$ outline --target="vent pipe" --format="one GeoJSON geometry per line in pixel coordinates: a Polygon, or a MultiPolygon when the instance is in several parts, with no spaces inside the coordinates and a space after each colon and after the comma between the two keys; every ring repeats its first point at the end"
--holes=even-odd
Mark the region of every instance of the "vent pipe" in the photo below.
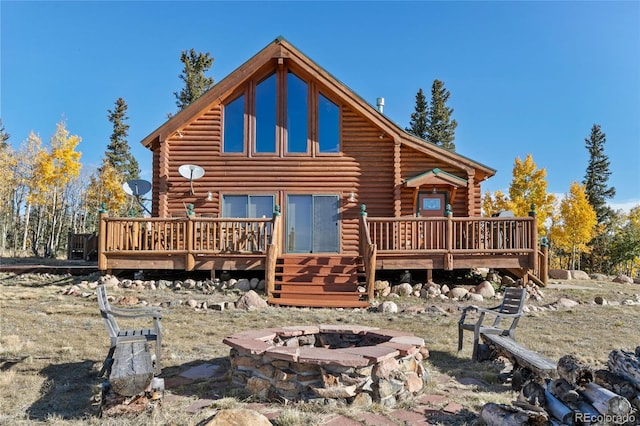
{"type": "Polygon", "coordinates": [[[382,97],[380,97],[376,99],[377,110],[378,109],[380,113],[383,113],[384,105],[384,98],[382,97]]]}

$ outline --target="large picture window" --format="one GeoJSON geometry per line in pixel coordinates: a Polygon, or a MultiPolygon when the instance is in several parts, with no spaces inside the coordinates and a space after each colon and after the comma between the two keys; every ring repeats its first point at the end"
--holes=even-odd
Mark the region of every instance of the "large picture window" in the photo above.
{"type": "Polygon", "coordinates": [[[244,103],[245,97],[243,95],[224,106],[224,129],[223,152],[228,153],[242,153],[244,150],[244,103]]]}
{"type": "Polygon", "coordinates": [[[319,153],[335,153],[339,152],[339,139],[340,118],[339,107],[334,103],[320,93],[318,103],[318,135],[319,153]]]}
{"type": "Polygon", "coordinates": [[[277,105],[276,94],[276,73],[272,75],[259,83],[256,87],[256,103],[255,112],[256,122],[255,153],[276,153],[276,109],[277,105]]]}
{"type": "Polygon", "coordinates": [[[260,218],[264,217],[271,218],[273,214],[274,206],[274,195],[223,195],[222,204],[222,217],[231,218],[260,218]]]}
{"type": "Polygon", "coordinates": [[[290,72],[287,75],[287,153],[308,153],[308,84],[294,74],[290,72]]]}

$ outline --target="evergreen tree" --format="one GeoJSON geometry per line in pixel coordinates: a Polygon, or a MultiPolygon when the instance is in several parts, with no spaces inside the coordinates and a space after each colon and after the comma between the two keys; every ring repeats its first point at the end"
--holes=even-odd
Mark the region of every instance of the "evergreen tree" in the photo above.
{"type": "Polygon", "coordinates": [[[432,88],[432,95],[427,122],[427,135],[426,139],[430,142],[442,147],[451,151],[455,151],[455,146],[454,142],[455,136],[455,130],[457,126],[456,120],[451,118],[453,109],[446,106],[448,100],[450,96],[450,92],[444,87],[444,82],[436,79],[433,83],[432,88]]]}
{"type": "Polygon", "coordinates": [[[0,120],[0,149],[4,149],[8,146],[8,142],[7,141],[9,140],[10,136],[5,130],[4,126],[1,119],[0,120]]]}
{"type": "Polygon", "coordinates": [[[425,139],[427,138],[428,118],[428,103],[421,87],[416,95],[415,110],[411,115],[411,120],[409,124],[409,127],[405,128],[406,131],[420,138],[425,139]]]}
{"type": "Polygon", "coordinates": [[[209,53],[197,53],[193,48],[188,51],[182,51],[180,60],[184,63],[183,73],[178,77],[185,82],[185,87],[179,92],[173,92],[177,99],[176,103],[180,111],[185,108],[212,87],[214,82],[213,78],[205,76],[205,72],[210,69],[213,63],[213,59],[209,53]]]}
{"type": "Polygon", "coordinates": [[[584,180],[585,189],[589,202],[596,212],[598,223],[606,223],[613,213],[611,208],[606,204],[606,200],[615,197],[615,188],[607,185],[608,180],[611,173],[609,169],[610,162],[604,152],[604,146],[606,142],[606,134],[601,131],[600,125],[594,123],[589,138],[585,138],[585,144],[590,156],[584,180]]]}
{"type": "Polygon", "coordinates": [[[117,172],[121,177],[123,182],[133,179],[139,179],[140,170],[138,162],[132,154],[127,140],[129,125],[125,123],[129,118],[126,113],[128,107],[124,99],[118,97],[113,110],[108,110],[108,119],[113,125],[113,131],[110,138],[110,142],[105,153],[106,160],[117,172]]]}

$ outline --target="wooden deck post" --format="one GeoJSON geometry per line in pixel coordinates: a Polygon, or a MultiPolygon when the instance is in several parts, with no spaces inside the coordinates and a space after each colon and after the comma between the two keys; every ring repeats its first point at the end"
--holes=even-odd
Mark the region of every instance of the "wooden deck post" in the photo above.
{"type": "Polygon", "coordinates": [[[99,227],[98,250],[98,270],[103,271],[107,269],[107,258],[105,253],[106,249],[106,245],[107,237],[106,232],[107,226],[106,220],[108,217],[108,213],[106,209],[106,203],[103,203],[99,212],[99,227]]]}
{"type": "Polygon", "coordinates": [[[444,256],[444,270],[453,270],[454,266],[452,248],[453,250],[453,228],[452,213],[450,204],[447,204],[446,207],[445,214],[447,218],[446,229],[446,247],[445,245],[446,253],[444,256]]]}
{"type": "Polygon", "coordinates": [[[541,254],[539,257],[539,280],[543,283],[545,288],[548,283],[548,272],[549,268],[548,259],[548,254],[549,242],[546,237],[542,237],[540,245],[541,254]]]}
{"type": "Polygon", "coordinates": [[[280,253],[280,207],[276,204],[273,215],[271,241],[266,248],[265,280],[266,282],[267,296],[272,297],[273,292],[275,289],[275,271],[278,257],[280,253]]]}
{"type": "Polygon", "coordinates": [[[189,204],[187,212],[187,223],[185,239],[185,247],[187,251],[185,261],[185,271],[193,271],[195,267],[195,257],[193,253],[195,241],[194,228],[194,223],[193,218],[195,217],[195,213],[193,209],[193,204],[189,204]]]}
{"type": "Polygon", "coordinates": [[[536,271],[539,265],[538,262],[538,236],[537,219],[537,215],[535,209],[535,204],[531,203],[531,210],[528,215],[534,219],[531,226],[531,246],[533,249],[531,253],[530,261],[531,267],[534,271],[539,273],[540,271],[536,271]]]}

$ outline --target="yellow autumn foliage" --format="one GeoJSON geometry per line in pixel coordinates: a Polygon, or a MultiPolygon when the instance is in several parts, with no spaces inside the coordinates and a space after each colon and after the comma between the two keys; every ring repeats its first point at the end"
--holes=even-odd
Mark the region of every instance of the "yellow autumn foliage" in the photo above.
{"type": "Polygon", "coordinates": [[[91,177],[86,194],[86,200],[91,209],[97,211],[104,204],[108,212],[113,216],[118,216],[122,214],[125,209],[127,202],[127,197],[122,188],[122,178],[114,167],[108,161],[104,161],[102,167],[91,177]]]}

